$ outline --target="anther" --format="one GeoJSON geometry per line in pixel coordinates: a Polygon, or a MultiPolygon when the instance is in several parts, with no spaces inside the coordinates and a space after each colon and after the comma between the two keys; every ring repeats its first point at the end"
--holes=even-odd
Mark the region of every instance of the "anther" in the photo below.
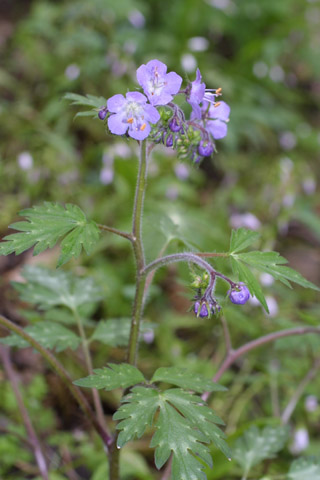
{"type": "Polygon", "coordinates": [[[132,117],[131,117],[127,120],[127,124],[128,123],[132,124],[134,122],[134,118],[132,117]]]}
{"type": "Polygon", "coordinates": [[[216,102],[214,105],[214,107],[217,107],[221,105],[221,102],[216,102]]]}
{"type": "Polygon", "coordinates": [[[142,131],[146,128],[146,123],[143,123],[140,128],[141,132],[142,131]]]}
{"type": "Polygon", "coordinates": [[[216,94],[219,95],[222,93],[222,89],[220,86],[217,90],[216,88],[216,94]]]}

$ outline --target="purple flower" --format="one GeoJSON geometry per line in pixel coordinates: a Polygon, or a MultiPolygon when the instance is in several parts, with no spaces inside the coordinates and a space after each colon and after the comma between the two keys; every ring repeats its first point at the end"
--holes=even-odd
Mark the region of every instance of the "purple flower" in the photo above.
{"type": "Polygon", "coordinates": [[[108,112],[108,111],[107,107],[104,107],[100,109],[98,113],[98,116],[100,120],[104,120],[108,112]]]}
{"type": "Polygon", "coordinates": [[[148,137],[151,129],[149,122],[154,123],[158,122],[160,118],[160,115],[156,108],[151,105],[147,104],[147,98],[142,94],[138,92],[128,92],[125,99],[122,94],[117,94],[107,100],[107,109],[113,114],[108,119],[108,126],[112,134],[123,135],[128,131],[129,136],[137,140],[142,140],[148,137]]]}
{"type": "Polygon", "coordinates": [[[214,149],[214,148],[211,142],[205,141],[202,140],[199,145],[198,150],[199,155],[206,157],[211,155],[213,153],[214,149]]]}
{"type": "Polygon", "coordinates": [[[208,308],[207,307],[206,303],[202,303],[198,301],[197,301],[194,306],[194,311],[197,316],[201,318],[204,318],[209,316],[208,308]],[[200,312],[199,310],[200,308],[200,312]]]}
{"type": "Polygon", "coordinates": [[[199,69],[197,69],[196,74],[196,79],[189,85],[186,100],[191,106],[193,110],[194,118],[201,119],[201,109],[199,105],[203,101],[205,93],[205,89],[206,87],[205,83],[201,83],[202,77],[199,69]]]}
{"type": "Polygon", "coordinates": [[[204,101],[202,108],[202,117],[205,121],[206,128],[214,139],[219,139],[224,138],[227,134],[227,122],[229,121],[230,107],[226,103],[222,101],[214,104],[204,101]]]}
{"type": "Polygon", "coordinates": [[[168,147],[172,147],[173,145],[173,138],[172,134],[169,134],[168,137],[165,133],[163,136],[163,140],[166,146],[168,147]]]}
{"type": "Polygon", "coordinates": [[[249,290],[245,284],[241,282],[234,288],[228,291],[228,294],[232,303],[237,304],[243,305],[244,304],[248,301],[250,297],[250,293],[249,290]]]}
{"type": "Polygon", "coordinates": [[[143,89],[149,100],[152,105],[166,105],[172,100],[173,96],[178,93],[182,82],[182,78],[174,72],[167,73],[167,66],[158,60],[151,60],[145,66],[144,64],[139,67],[137,71],[137,80],[143,89]]]}
{"type": "Polygon", "coordinates": [[[178,122],[176,117],[173,117],[170,121],[168,125],[171,131],[174,132],[179,132],[182,128],[182,127],[181,123],[178,122]]]}

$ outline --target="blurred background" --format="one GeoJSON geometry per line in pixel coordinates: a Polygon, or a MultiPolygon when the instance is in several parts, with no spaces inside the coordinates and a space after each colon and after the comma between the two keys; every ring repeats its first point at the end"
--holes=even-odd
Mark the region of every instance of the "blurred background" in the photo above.
{"type": "MultiPolygon", "coordinates": [[[[192,248],[222,252],[227,249],[232,228],[245,227],[261,232],[260,249],[280,251],[306,278],[320,285],[320,196],[317,186],[319,182],[320,107],[320,2],[316,0],[161,0],[63,0],[2,0],[0,4],[0,206],[0,237],[4,236],[20,210],[46,200],[76,203],[94,220],[126,230],[130,228],[132,202],[137,169],[137,147],[134,142],[106,135],[102,122],[83,117],[73,119],[78,110],[62,98],[68,92],[108,97],[137,88],[135,73],[138,66],[154,58],[162,61],[188,81],[193,80],[198,66],[208,88],[223,87],[223,98],[231,107],[228,136],[217,144],[218,154],[197,168],[187,162],[181,163],[171,149],[156,148],[151,157],[144,224],[147,258],[152,259],[166,246],[167,252],[192,248]]],[[[223,355],[220,325],[214,318],[204,324],[187,312],[192,294],[188,269],[180,265],[157,273],[146,311],[146,320],[157,326],[142,345],[141,366],[149,374],[159,365],[182,365],[211,376],[223,355]]],[[[237,380],[231,371],[222,380],[231,390],[216,397],[214,407],[226,422],[231,436],[242,426],[273,415],[270,391],[284,407],[290,394],[307,371],[319,347],[319,340],[309,337],[280,340],[274,346],[254,352],[237,365],[237,380]]],[[[105,461],[88,442],[87,434],[57,388],[51,393],[57,379],[34,359],[29,349],[14,353],[15,364],[20,370],[32,415],[40,419],[39,428],[55,453],[58,473],[61,458],[66,458],[78,478],[105,479],[105,461]]],[[[271,313],[267,316],[254,301],[242,308],[226,305],[225,314],[230,325],[235,345],[277,329],[303,324],[318,325],[320,311],[316,293],[297,287],[291,290],[274,282],[267,274],[260,277],[271,313]]],[[[91,275],[104,288],[104,301],[91,312],[93,320],[129,316],[135,286],[130,246],[123,240],[106,235],[101,240],[93,256],[69,263],[74,273],[91,275]]],[[[294,455],[304,451],[311,454],[320,450],[319,379],[309,385],[293,419],[291,444],[276,469],[294,455]]],[[[21,307],[9,285],[10,280],[18,278],[23,264],[33,262],[31,252],[16,258],[0,257],[1,308],[12,320],[21,321],[21,307]]],[[[0,436],[0,457],[5,458],[0,475],[9,479],[35,478],[28,470],[33,457],[14,436],[0,436]],[[17,458],[23,458],[24,476],[16,469],[17,458]]],[[[141,442],[123,475],[133,478],[155,478],[152,468],[140,453],[145,453],[146,443],[141,442]],[[134,463],[138,473],[131,474],[134,463]]],[[[5,393],[0,399],[0,408],[18,424],[18,417],[9,384],[3,382],[5,393]]],[[[216,467],[209,478],[239,478],[219,455],[216,467]]],[[[106,413],[112,415],[120,396],[105,394],[104,403],[106,413]]],[[[42,255],[37,261],[53,266],[58,252],[42,255]]],[[[124,350],[109,349],[108,360],[122,361],[124,350]]],[[[104,365],[106,354],[96,348],[94,366],[104,365]]],[[[66,354],[64,359],[75,377],[80,373],[66,354]]],[[[223,304],[226,288],[222,285],[217,289],[223,304]]],[[[231,272],[229,265],[216,263],[227,274],[231,272]]],[[[66,478],[66,471],[51,478],[66,478]]]]}

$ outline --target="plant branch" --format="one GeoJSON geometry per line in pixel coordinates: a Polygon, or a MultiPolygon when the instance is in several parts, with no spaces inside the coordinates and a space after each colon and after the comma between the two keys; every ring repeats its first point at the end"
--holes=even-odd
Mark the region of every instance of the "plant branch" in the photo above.
{"type": "Polygon", "coordinates": [[[53,354],[44,348],[23,329],[2,315],[0,315],[0,324],[10,331],[13,332],[25,340],[36,350],[42,355],[61,379],[77,402],[101,438],[107,450],[112,442],[112,440],[101,424],[100,424],[92,410],[86,398],[78,387],[73,384],[71,378],[62,365],[53,354]]]}
{"type": "Polygon", "coordinates": [[[116,229],[112,227],[101,224],[97,224],[98,228],[103,231],[107,231],[115,234],[122,237],[132,241],[132,236],[130,233],[124,232],[120,230],[116,229]]]}
{"type": "MultiPolygon", "coordinates": [[[[219,369],[213,378],[213,381],[218,382],[224,373],[238,358],[252,350],[259,347],[263,345],[288,336],[301,335],[312,333],[320,334],[320,327],[298,327],[294,328],[288,329],[278,331],[261,337],[257,339],[247,343],[235,350],[231,350],[227,355],[221,365],[219,369]]],[[[206,392],[202,395],[202,399],[206,401],[211,393],[206,392]]]]}
{"type": "Polygon", "coordinates": [[[312,366],[300,383],[296,389],[289,402],[283,412],[281,416],[281,420],[283,424],[287,424],[290,420],[291,416],[295,409],[297,404],[303,393],[306,387],[311,381],[315,376],[320,367],[320,356],[314,362],[312,366]]]}
{"type": "Polygon", "coordinates": [[[230,256],[229,253],[223,253],[205,252],[192,252],[196,255],[200,257],[206,257],[208,258],[213,257],[228,258],[230,256]]]}
{"type": "Polygon", "coordinates": [[[8,378],[10,382],[16,398],[18,406],[20,412],[25,426],[29,441],[32,446],[41,477],[45,480],[49,480],[48,467],[37,435],[30,418],[27,408],[25,407],[23,399],[19,388],[17,375],[11,363],[9,349],[3,345],[0,349],[0,354],[2,358],[4,369],[8,378]]]}

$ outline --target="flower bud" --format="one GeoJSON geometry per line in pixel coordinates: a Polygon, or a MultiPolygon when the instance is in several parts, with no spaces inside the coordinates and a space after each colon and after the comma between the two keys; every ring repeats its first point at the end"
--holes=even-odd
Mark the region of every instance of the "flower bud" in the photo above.
{"type": "Polygon", "coordinates": [[[228,291],[228,294],[230,299],[232,303],[242,305],[246,303],[249,299],[250,298],[250,294],[249,290],[245,284],[241,282],[235,287],[228,291]]]}
{"type": "Polygon", "coordinates": [[[100,109],[98,113],[98,116],[100,120],[104,120],[106,118],[108,111],[106,107],[104,107],[100,109]]]}
{"type": "Polygon", "coordinates": [[[194,311],[195,313],[198,317],[203,318],[208,317],[209,315],[208,309],[206,303],[202,303],[198,301],[197,301],[194,306],[194,311]]]}
{"type": "Polygon", "coordinates": [[[202,156],[207,157],[211,155],[213,153],[214,149],[213,144],[207,141],[201,141],[198,148],[198,153],[202,156]]]}
{"type": "Polygon", "coordinates": [[[168,135],[166,134],[163,135],[163,140],[164,144],[168,147],[172,147],[173,145],[173,135],[171,134],[168,135]]]}
{"type": "Polygon", "coordinates": [[[169,123],[169,127],[172,132],[178,132],[180,131],[182,127],[181,123],[178,123],[176,117],[172,117],[172,118],[169,123]]]}

